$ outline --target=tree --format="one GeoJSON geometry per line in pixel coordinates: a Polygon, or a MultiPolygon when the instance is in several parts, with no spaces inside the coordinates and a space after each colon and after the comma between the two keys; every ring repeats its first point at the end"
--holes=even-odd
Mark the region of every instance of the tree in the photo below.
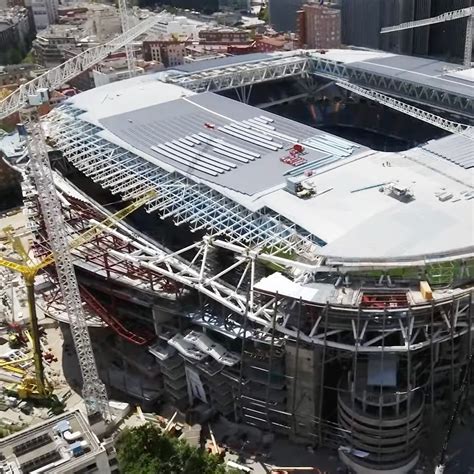
{"type": "Polygon", "coordinates": [[[269,21],[269,10],[268,5],[266,6],[261,8],[260,13],[259,11],[258,18],[259,20],[263,20],[266,23],[270,22],[269,21]]]}
{"type": "Polygon", "coordinates": [[[8,63],[11,64],[17,64],[21,62],[23,56],[18,48],[10,48],[9,52],[8,53],[8,63]]]}
{"type": "Polygon", "coordinates": [[[124,430],[118,440],[116,445],[120,471],[126,474],[226,474],[226,469],[219,458],[204,451],[191,446],[187,443],[162,433],[157,427],[149,423],[142,426],[124,430]]]}

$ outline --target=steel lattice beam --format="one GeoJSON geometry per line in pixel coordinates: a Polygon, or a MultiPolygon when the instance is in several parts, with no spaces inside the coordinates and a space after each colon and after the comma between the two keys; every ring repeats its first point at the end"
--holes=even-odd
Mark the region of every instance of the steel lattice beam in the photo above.
{"type": "Polygon", "coordinates": [[[56,192],[44,136],[39,123],[27,124],[27,145],[30,158],[30,166],[34,179],[44,221],[47,230],[48,238],[55,263],[56,270],[70,324],[74,345],[76,350],[82,377],[82,393],[88,414],[100,413],[105,420],[110,420],[110,415],[107,394],[105,387],[99,377],[78,286],[70,251],[60,201],[56,192]]]}
{"type": "Polygon", "coordinates": [[[310,63],[309,57],[298,55],[291,55],[263,61],[246,63],[245,65],[236,65],[223,68],[214,69],[190,75],[181,75],[171,76],[168,81],[187,88],[196,92],[214,91],[230,89],[243,86],[300,75],[308,71],[310,63]]]}
{"type": "Polygon", "coordinates": [[[209,188],[177,173],[169,173],[126,151],[97,136],[101,129],[93,126],[77,129],[78,125],[71,107],[65,104],[53,112],[52,134],[58,148],[63,151],[63,156],[72,164],[103,187],[127,198],[140,193],[142,189],[157,188],[159,197],[147,205],[147,212],[159,212],[162,218],[171,217],[177,225],[185,223],[189,224],[192,230],[206,228],[211,232],[224,232],[234,241],[244,240],[249,243],[271,247],[277,247],[284,251],[294,251],[305,254],[310,258],[316,254],[317,250],[324,242],[280,215],[266,208],[253,212],[209,188]],[[57,126],[58,134],[54,133],[57,126]]]}
{"type": "Polygon", "coordinates": [[[474,101],[469,97],[447,91],[443,89],[418,83],[395,77],[384,76],[383,74],[361,69],[350,64],[346,64],[310,53],[292,52],[268,60],[251,62],[243,65],[224,66],[201,72],[172,75],[168,77],[167,81],[187,88],[196,92],[216,91],[247,86],[253,84],[288,77],[293,77],[304,74],[312,74],[332,80],[343,80],[369,88],[389,93],[392,95],[447,110],[465,114],[474,117],[474,101]]]}
{"type": "MultiPolygon", "coordinates": [[[[291,325],[288,311],[293,300],[271,293],[261,294],[256,288],[255,264],[258,260],[280,264],[284,267],[298,266],[304,273],[310,265],[285,259],[254,249],[206,236],[200,241],[174,252],[136,236],[131,228],[120,222],[116,229],[108,229],[101,239],[100,244],[92,243],[75,254],[79,266],[82,259],[86,262],[86,268],[94,262],[100,272],[104,261],[110,263],[108,277],[112,280],[122,281],[123,273],[116,265],[133,269],[133,275],[144,275],[148,272],[196,290],[231,311],[234,317],[247,317],[249,321],[248,331],[252,332],[252,338],[268,341],[268,332],[273,325],[274,309],[277,303],[277,316],[275,327],[277,338],[298,338],[310,344],[330,347],[339,350],[362,353],[378,353],[385,351],[404,353],[417,350],[464,335],[469,331],[470,294],[473,289],[468,289],[446,298],[413,305],[408,309],[393,308],[385,309],[389,316],[390,326],[382,330],[376,320],[382,310],[367,310],[355,307],[317,303],[306,303],[308,310],[329,311],[330,317],[347,326],[326,332],[321,327],[321,318],[317,318],[308,328],[299,331],[291,325]],[[225,268],[216,270],[212,262],[212,248],[223,248],[234,253],[235,259],[225,268]],[[226,275],[234,272],[241,268],[241,278],[237,284],[233,285],[221,280],[226,275]],[[436,316],[433,333],[426,331],[426,319],[434,309],[436,316]],[[385,338],[390,335],[398,335],[402,344],[390,346],[385,338]]],[[[202,317],[192,318],[198,324],[207,324],[202,317]]],[[[301,285],[311,282],[311,273],[302,283],[294,282],[301,285]]],[[[206,319],[216,319],[209,308],[206,319]]],[[[135,278],[132,285],[138,286],[135,278]]],[[[73,217],[76,226],[78,220],[73,217]]]]}
{"type": "Polygon", "coordinates": [[[388,33],[393,32],[436,24],[463,18],[470,16],[474,13],[474,7],[465,8],[453,11],[447,12],[435,17],[408,22],[393,26],[385,27],[381,29],[381,33],[388,33]]]}
{"type": "Polygon", "coordinates": [[[54,90],[107,57],[111,53],[130,43],[134,39],[144,33],[160,20],[158,15],[149,18],[141,22],[118,37],[107,43],[87,50],[32,80],[22,85],[11,94],[4,99],[0,101],[0,120],[18,111],[27,104],[28,96],[36,94],[38,89],[45,88],[49,90],[54,90]]]}
{"type": "Polygon", "coordinates": [[[393,109],[418,119],[454,134],[462,134],[468,138],[472,138],[464,133],[471,129],[471,127],[466,125],[451,121],[426,111],[405,103],[383,94],[345,81],[338,81],[336,85],[362,96],[382,104],[393,109]]]}

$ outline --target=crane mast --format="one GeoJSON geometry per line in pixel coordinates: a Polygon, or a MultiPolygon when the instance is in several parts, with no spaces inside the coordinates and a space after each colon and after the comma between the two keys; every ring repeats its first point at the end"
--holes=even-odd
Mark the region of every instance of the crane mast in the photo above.
{"type": "MultiPolygon", "coordinates": [[[[130,20],[128,15],[127,0],[118,0],[118,5],[121,22],[122,30],[122,34],[126,34],[130,29],[130,20]]],[[[125,45],[125,50],[126,56],[127,66],[129,77],[135,77],[135,60],[132,43],[128,42],[125,45]]]]}
{"type": "Polygon", "coordinates": [[[30,160],[30,169],[36,186],[39,201],[52,253],[54,257],[58,278],[70,324],[71,331],[83,380],[82,395],[85,402],[88,415],[100,413],[105,420],[110,420],[110,415],[107,394],[105,386],[99,378],[85,316],[83,310],[79,289],[69,248],[64,220],[61,211],[61,204],[56,193],[44,136],[40,123],[36,120],[36,110],[31,112],[30,120],[26,120],[22,133],[26,134],[26,142],[30,160]]]}
{"type": "Polygon", "coordinates": [[[468,68],[471,67],[473,31],[472,33],[473,25],[474,7],[465,8],[444,13],[435,17],[412,21],[393,26],[385,27],[380,30],[382,34],[431,25],[464,18],[467,18],[466,32],[463,65],[468,68]]]}

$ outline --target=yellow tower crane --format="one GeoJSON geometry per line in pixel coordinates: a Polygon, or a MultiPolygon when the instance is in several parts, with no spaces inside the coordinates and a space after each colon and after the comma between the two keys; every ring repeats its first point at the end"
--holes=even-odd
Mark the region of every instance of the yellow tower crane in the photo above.
{"type": "MultiPolygon", "coordinates": [[[[37,263],[33,263],[19,239],[14,237],[11,228],[5,228],[4,232],[11,242],[15,252],[23,259],[21,263],[0,257],[0,266],[5,267],[13,271],[21,273],[25,281],[30,318],[35,374],[34,379],[25,375],[22,384],[17,388],[17,393],[20,398],[47,398],[52,394],[52,390],[45,379],[43,361],[42,356],[34,290],[35,278],[39,271],[54,262],[54,255],[51,253],[37,263]]],[[[113,214],[100,223],[93,226],[71,241],[69,245],[72,250],[87,243],[113,226],[156,196],[156,191],[149,191],[128,206],[113,214]]]]}

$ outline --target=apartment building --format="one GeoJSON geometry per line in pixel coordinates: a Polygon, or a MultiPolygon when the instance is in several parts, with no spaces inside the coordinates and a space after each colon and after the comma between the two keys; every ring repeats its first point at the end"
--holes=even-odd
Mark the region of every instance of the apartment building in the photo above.
{"type": "Polygon", "coordinates": [[[340,48],[341,44],[341,16],[340,11],[320,4],[304,4],[298,14],[298,37],[300,46],[312,49],[319,49],[340,48]]]}

